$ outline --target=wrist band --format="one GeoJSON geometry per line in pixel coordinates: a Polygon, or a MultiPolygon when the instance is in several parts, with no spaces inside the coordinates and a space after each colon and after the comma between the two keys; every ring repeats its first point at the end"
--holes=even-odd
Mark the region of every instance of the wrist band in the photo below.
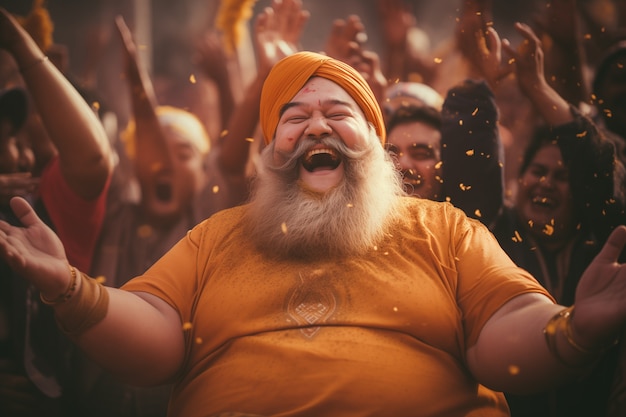
{"type": "Polygon", "coordinates": [[[24,74],[33,68],[44,62],[49,60],[49,56],[45,55],[44,56],[38,59],[32,63],[24,67],[19,69],[20,74],[24,74]]]}
{"type": "Polygon", "coordinates": [[[76,289],[77,283],[77,274],[76,270],[72,265],[68,265],[70,271],[71,277],[70,283],[64,293],[52,300],[46,299],[40,292],[40,298],[43,303],[47,305],[53,306],[65,302],[71,298],[76,289]]]}
{"type": "Polygon", "coordinates": [[[109,302],[109,295],[106,287],[101,284],[97,279],[92,278],[77,270],[81,284],[77,292],[64,303],[55,308],[55,316],[57,324],[63,333],[72,337],[76,337],[80,335],[103,320],[107,314],[109,302]]]}

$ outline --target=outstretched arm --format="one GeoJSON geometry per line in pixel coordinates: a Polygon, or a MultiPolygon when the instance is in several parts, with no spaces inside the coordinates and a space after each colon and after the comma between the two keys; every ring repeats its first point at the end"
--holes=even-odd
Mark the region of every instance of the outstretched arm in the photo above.
{"type": "Polygon", "coordinates": [[[358,71],[364,78],[372,90],[381,106],[384,104],[385,94],[388,84],[387,78],[383,72],[381,67],[379,55],[373,51],[366,49],[364,43],[367,38],[365,27],[360,18],[356,15],[351,15],[344,19],[337,19],[333,22],[333,26],[327,40],[325,52],[330,56],[346,63],[350,65],[358,71]]]}
{"type": "Polygon", "coordinates": [[[249,139],[253,137],[259,120],[259,104],[263,83],[274,64],[283,58],[297,51],[300,38],[303,28],[309,17],[308,11],[302,9],[302,4],[300,0],[274,0],[271,7],[267,8],[257,16],[254,28],[254,40],[258,58],[257,76],[248,87],[243,100],[234,112],[227,129],[227,134],[220,139],[220,164],[224,172],[233,175],[243,175],[248,158],[250,145],[249,139]]]}
{"type": "Polygon", "coordinates": [[[229,58],[225,52],[223,44],[220,40],[217,33],[213,32],[207,32],[196,47],[195,53],[192,58],[195,66],[199,69],[204,76],[213,81],[218,91],[220,118],[220,132],[227,128],[228,123],[236,107],[234,94],[231,83],[231,79],[228,64],[229,58]]]}
{"type": "Polygon", "coordinates": [[[122,17],[118,16],[115,20],[119,35],[122,41],[126,67],[125,73],[127,78],[132,104],[132,113],[135,124],[135,155],[142,155],[134,158],[137,170],[137,175],[143,175],[143,173],[152,172],[157,166],[166,171],[172,164],[172,156],[167,145],[167,140],[157,116],[156,109],[158,104],[151,80],[140,62],[136,46],[130,30],[122,17]]]}
{"type": "Polygon", "coordinates": [[[537,391],[547,388],[585,371],[597,360],[603,349],[611,346],[626,322],[626,264],[619,264],[617,260],[626,243],[626,226],[616,228],[598,255],[585,271],[578,285],[573,313],[569,318],[560,318],[553,322],[554,327],[547,326],[549,321],[566,308],[550,302],[545,296],[530,294],[518,296],[501,307],[484,326],[476,344],[468,350],[468,363],[472,372],[480,382],[494,389],[520,393],[537,391]],[[548,332],[548,337],[544,333],[545,328],[548,332]]]}
{"type": "Polygon", "coordinates": [[[47,58],[34,41],[10,13],[0,7],[0,47],[12,55],[21,71],[23,78],[50,137],[58,151],[61,170],[69,186],[80,196],[85,199],[93,199],[100,194],[112,172],[112,153],[107,136],[95,113],[66,78],[47,58]]]}
{"type": "Polygon", "coordinates": [[[545,78],[544,71],[544,55],[541,42],[529,26],[522,23],[516,23],[515,28],[523,37],[521,44],[515,49],[505,40],[502,45],[515,62],[515,72],[520,89],[530,100],[537,111],[549,125],[555,126],[567,123],[574,119],[568,102],[555,90],[549,84],[545,78]]]}
{"type": "Polygon", "coordinates": [[[11,199],[11,208],[24,227],[14,227],[0,220],[0,256],[20,275],[37,287],[45,300],[58,300],[63,293],[71,295],[67,300],[54,303],[55,314],[61,326],[75,319],[92,314],[91,304],[79,311],[80,303],[84,301],[84,290],[89,286],[96,287],[97,301],[108,295],[108,300],[97,323],[81,332],[71,335],[72,339],[94,360],[106,369],[129,383],[140,385],[159,384],[172,378],[178,371],[183,359],[184,347],[182,324],[176,311],[162,300],[147,294],[132,293],[82,280],[78,276],[76,288],[69,291],[72,274],[61,243],[52,230],[43,223],[24,199],[18,197],[11,199]]]}

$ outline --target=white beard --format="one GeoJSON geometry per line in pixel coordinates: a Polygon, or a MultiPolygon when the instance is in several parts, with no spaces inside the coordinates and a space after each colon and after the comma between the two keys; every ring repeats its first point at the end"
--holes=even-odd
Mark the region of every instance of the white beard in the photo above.
{"type": "Polygon", "coordinates": [[[400,197],[404,195],[401,177],[389,155],[380,144],[372,127],[367,149],[356,151],[348,149],[339,139],[325,139],[320,142],[337,150],[342,156],[345,178],[338,186],[322,194],[306,189],[298,180],[300,157],[312,146],[321,141],[302,139],[292,154],[284,155],[287,162],[278,168],[274,163],[274,143],[264,149],[257,164],[257,174],[247,217],[248,232],[259,248],[269,254],[284,257],[309,258],[354,255],[359,255],[375,248],[384,238],[391,222],[398,218],[400,197]]]}

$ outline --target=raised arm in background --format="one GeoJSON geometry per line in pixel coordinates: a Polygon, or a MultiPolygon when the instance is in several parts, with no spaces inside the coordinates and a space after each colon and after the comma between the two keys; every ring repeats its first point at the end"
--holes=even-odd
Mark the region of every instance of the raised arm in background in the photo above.
{"type": "Polygon", "coordinates": [[[49,136],[58,151],[61,171],[70,188],[83,199],[92,199],[100,195],[112,172],[112,155],[108,138],[97,116],[73,86],[45,55],[15,18],[4,9],[0,9],[0,47],[10,53],[16,62],[36,108],[45,126],[49,136]]]}

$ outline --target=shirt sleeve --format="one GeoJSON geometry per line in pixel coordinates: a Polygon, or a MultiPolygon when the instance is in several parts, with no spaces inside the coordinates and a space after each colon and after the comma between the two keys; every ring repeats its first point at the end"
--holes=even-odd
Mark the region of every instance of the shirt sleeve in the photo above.
{"type": "Polygon", "coordinates": [[[467,347],[474,345],[484,325],[498,309],[513,298],[526,293],[539,293],[544,295],[554,302],[553,298],[543,286],[527,271],[517,266],[503,250],[493,235],[484,225],[473,219],[461,219],[457,222],[457,236],[455,240],[455,253],[456,267],[458,275],[457,300],[462,316],[464,330],[467,347]]]}
{"type": "Polygon", "coordinates": [[[45,168],[42,174],[40,184],[40,195],[55,231],[63,243],[69,262],[83,272],[89,272],[98,238],[101,231],[105,216],[107,195],[110,183],[109,179],[98,196],[91,200],[86,200],[77,195],[70,187],[61,173],[59,159],[55,156],[45,168]]]}

